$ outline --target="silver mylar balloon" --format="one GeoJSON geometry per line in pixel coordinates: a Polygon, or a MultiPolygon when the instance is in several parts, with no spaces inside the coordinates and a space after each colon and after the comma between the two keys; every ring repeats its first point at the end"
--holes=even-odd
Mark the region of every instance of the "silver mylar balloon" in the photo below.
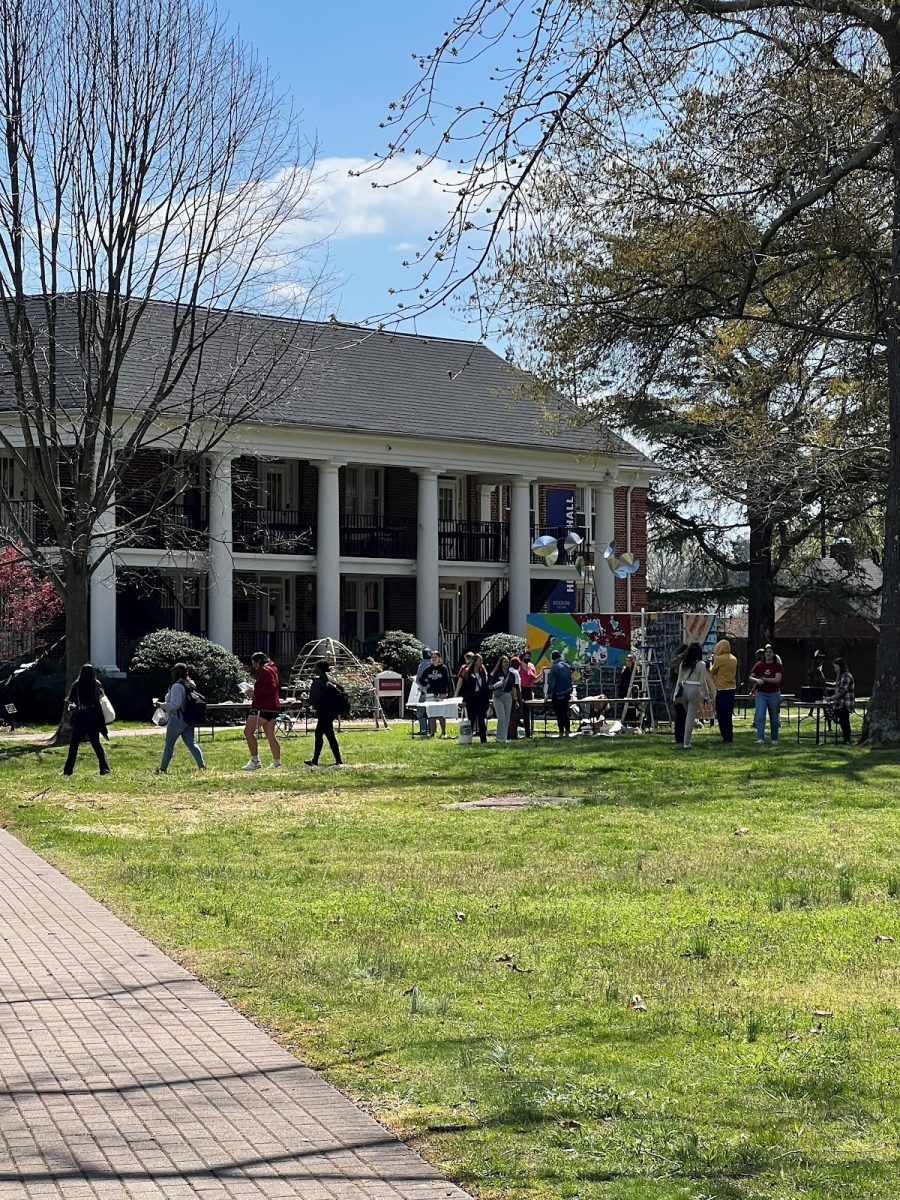
{"type": "Polygon", "coordinates": [[[579,556],[575,561],[575,569],[578,576],[582,581],[587,577],[587,562],[584,556],[579,556]]]}
{"type": "Polygon", "coordinates": [[[565,551],[572,551],[581,545],[584,540],[583,536],[579,534],[574,530],[570,530],[565,537],[564,545],[565,551]]]}
{"type": "Polygon", "coordinates": [[[558,547],[554,544],[548,553],[543,554],[542,556],[546,565],[551,566],[555,565],[559,557],[559,552],[558,547]]]}
{"type": "Polygon", "coordinates": [[[615,556],[616,552],[614,544],[610,542],[603,551],[603,555],[604,559],[609,560],[615,556]]]}
{"type": "Polygon", "coordinates": [[[619,566],[614,571],[615,577],[619,579],[625,579],[628,575],[632,573],[630,568],[627,566],[619,566]]]}
{"type": "Polygon", "coordinates": [[[542,535],[535,539],[531,547],[532,552],[540,558],[549,559],[552,553],[554,556],[554,562],[558,556],[557,539],[549,535],[542,535]]]}

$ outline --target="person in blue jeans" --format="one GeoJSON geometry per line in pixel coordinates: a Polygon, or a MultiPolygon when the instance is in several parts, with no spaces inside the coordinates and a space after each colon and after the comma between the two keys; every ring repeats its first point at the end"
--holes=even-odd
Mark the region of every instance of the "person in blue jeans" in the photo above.
{"type": "Polygon", "coordinates": [[[181,738],[202,771],[206,768],[202,752],[194,739],[195,728],[186,721],[183,714],[187,699],[188,690],[194,687],[193,681],[189,678],[186,663],[176,663],[172,670],[172,684],[161,706],[168,715],[163,753],[157,774],[166,774],[177,742],[181,738]]]}
{"type": "Polygon", "coordinates": [[[764,647],[762,659],[757,660],[748,681],[756,688],[755,707],[756,744],[763,744],[765,740],[766,718],[768,713],[771,730],[771,743],[776,746],[779,742],[781,686],[783,671],[782,663],[770,643],[764,647]]]}

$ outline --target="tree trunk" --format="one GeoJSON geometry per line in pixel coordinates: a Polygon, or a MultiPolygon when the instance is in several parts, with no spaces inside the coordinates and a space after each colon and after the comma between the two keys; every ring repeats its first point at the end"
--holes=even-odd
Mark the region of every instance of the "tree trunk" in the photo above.
{"type": "Polygon", "coordinates": [[[65,592],[64,597],[65,613],[66,669],[66,691],[61,700],[62,706],[60,724],[47,745],[67,745],[71,738],[71,727],[68,717],[66,701],[69,686],[77,677],[83,664],[89,661],[89,592],[90,570],[89,563],[75,559],[66,563],[64,576],[65,592]]]}
{"type": "MultiPolygon", "coordinates": [[[[888,418],[889,458],[886,500],[880,635],[872,697],[864,728],[864,737],[873,744],[888,748],[900,748],[900,130],[896,118],[891,125],[893,181],[892,261],[887,310],[886,357],[888,388],[888,418]]],[[[892,95],[895,117],[900,111],[900,39],[892,38],[888,45],[893,77],[892,95]]]]}
{"type": "Polygon", "coordinates": [[[775,619],[774,604],[774,589],[771,548],[772,540],[772,525],[761,515],[748,509],[749,548],[747,674],[751,672],[755,659],[755,650],[773,640],[775,619]]]}

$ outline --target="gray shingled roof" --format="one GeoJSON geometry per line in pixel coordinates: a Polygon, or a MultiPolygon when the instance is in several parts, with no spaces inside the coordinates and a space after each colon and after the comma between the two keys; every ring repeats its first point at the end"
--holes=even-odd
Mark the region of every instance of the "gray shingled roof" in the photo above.
{"type": "MultiPolygon", "coordinates": [[[[561,398],[539,401],[533,381],[477,342],[375,331],[334,321],[318,323],[233,313],[213,315],[220,324],[196,370],[191,370],[178,386],[168,407],[174,411],[189,404],[202,409],[224,390],[241,409],[256,395],[249,420],[264,426],[281,425],[448,439],[455,442],[490,443],[605,454],[638,465],[651,466],[650,460],[609,429],[592,425],[580,429],[578,411],[561,398]]],[[[163,369],[174,309],[163,302],[149,305],[121,372],[118,406],[144,408],[163,369]]],[[[67,368],[76,395],[78,368],[71,361],[67,368]]]]}

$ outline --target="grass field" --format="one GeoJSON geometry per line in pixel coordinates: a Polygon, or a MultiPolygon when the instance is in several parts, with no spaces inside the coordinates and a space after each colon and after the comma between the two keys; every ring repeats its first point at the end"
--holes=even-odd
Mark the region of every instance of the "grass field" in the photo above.
{"type": "Polygon", "coordinates": [[[676,752],[667,736],[464,747],[448,742],[413,743],[398,726],[387,733],[345,734],[346,769],[304,770],[310,739],[288,741],[283,772],[240,773],[246,750],[234,733],[204,743],[211,769],[201,776],[180,747],[169,777],[153,777],[161,738],[113,739],[110,778],[100,780],[87,747],[71,782],[60,777],[63,752],[11,746],[0,760],[1,816],[6,826],[175,955],[479,1197],[603,1200],[894,1199],[900,1194],[900,759],[853,748],[755,747],[746,731],[728,748],[711,731],[699,734],[692,753],[676,752]],[[573,806],[453,810],[448,803],[511,793],[573,797],[573,806]]]}

